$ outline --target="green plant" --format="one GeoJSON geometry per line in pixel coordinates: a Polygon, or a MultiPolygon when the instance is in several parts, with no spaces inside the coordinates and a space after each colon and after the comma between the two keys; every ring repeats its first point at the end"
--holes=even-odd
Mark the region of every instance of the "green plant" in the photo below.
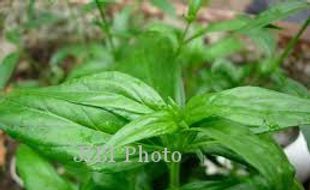
{"type": "MultiPolygon", "coordinates": [[[[71,72],[67,80],[62,84],[43,88],[19,89],[0,97],[0,128],[19,141],[25,144],[20,146],[17,152],[17,171],[23,179],[26,189],[33,190],[39,189],[62,190],[80,189],[84,190],[107,189],[169,189],[173,190],[210,189],[216,190],[233,189],[283,190],[302,189],[294,177],[294,171],[281,149],[270,136],[272,132],[295,126],[310,124],[310,102],[308,98],[290,95],[258,87],[245,86],[209,93],[195,94],[195,90],[186,88],[186,84],[193,81],[181,78],[188,65],[179,64],[194,56],[189,51],[195,40],[208,31],[231,30],[237,33],[247,31],[252,35],[265,30],[265,26],[276,20],[309,6],[307,2],[291,2],[282,4],[254,19],[250,18],[237,19],[233,21],[214,24],[205,29],[191,33],[190,29],[196,17],[201,2],[193,0],[186,18],[187,24],[183,32],[165,25],[152,25],[136,37],[134,43],[126,42],[116,45],[117,37],[112,36],[110,23],[106,19],[100,3],[96,1],[102,17],[105,31],[108,30],[107,44],[104,49],[94,45],[94,50],[105,51],[104,57],[106,61],[99,70],[96,66],[103,58],[96,51],[91,55],[78,48],[65,48],[54,56],[52,63],[57,64],[69,51],[93,60],[86,66],[81,66],[71,72]],[[124,162],[125,156],[120,150],[126,146],[136,148],[140,146],[150,154],[155,151],[164,151],[166,147],[171,151],[178,151],[182,153],[182,162],[169,161],[141,163],[138,152],[131,154],[131,163],[124,162]],[[115,163],[97,161],[99,153],[97,149],[87,151],[87,160],[81,162],[74,159],[80,157],[80,147],[97,147],[103,145],[117,148],[114,154],[115,163]],[[216,156],[222,156],[232,161],[232,168],[226,168],[227,174],[209,176],[205,174],[204,160],[208,159],[221,166],[216,160],[216,156]],[[55,166],[64,170],[61,177],[49,161],[56,161],[55,166]],[[199,165],[187,166],[187,162],[194,162],[199,165]]],[[[240,41],[232,35],[214,48],[202,44],[198,47],[208,48],[208,61],[221,56],[222,51],[240,41]]],[[[239,81],[242,70],[233,66],[224,59],[218,59],[213,69],[231,73],[230,78],[237,87],[239,81]]],[[[197,60],[202,62],[207,59],[198,56],[197,60]]],[[[234,50],[239,50],[239,43],[234,50]]]]}
{"type": "MultiPolygon", "coordinates": [[[[129,144],[145,144],[149,151],[166,147],[183,153],[198,152],[221,155],[237,161],[248,167],[248,176],[234,179],[234,183],[251,183],[255,183],[253,188],[292,189],[294,182],[294,172],[279,147],[272,142],[268,135],[258,135],[260,134],[277,130],[292,126],[309,123],[310,102],[309,100],[255,87],[242,87],[217,93],[194,97],[185,107],[180,107],[171,100],[167,103],[160,97],[158,93],[141,81],[124,74],[116,72],[104,72],[104,73],[85,77],[67,82],[59,86],[38,89],[17,91],[2,99],[0,106],[1,114],[0,119],[2,128],[12,136],[28,144],[32,147],[49,156],[66,164],[74,164],[73,157],[78,156],[79,145],[98,145],[105,144],[117,147],[129,144]],[[159,137],[144,141],[140,141],[152,137],[159,137]]],[[[116,172],[137,167],[142,163],[134,163],[128,164],[121,162],[113,164],[86,163],[86,168],[104,172],[116,172]]],[[[169,165],[171,174],[171,188],[179,188],[179,166],[169,165]]],[[[120,155],[115,158],[121,160],[124,158],[120,155]]]]}

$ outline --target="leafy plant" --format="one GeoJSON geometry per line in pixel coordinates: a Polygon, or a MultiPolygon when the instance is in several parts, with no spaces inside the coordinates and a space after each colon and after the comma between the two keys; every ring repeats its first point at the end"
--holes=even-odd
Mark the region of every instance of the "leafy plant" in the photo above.
{"type": "MultiPolygon", "coordinates": [[[[248,167],[249,175],[243,179],[246,183],[253,182],[257,187],[275,189],[292,189],[294,182],[294,175],[292,168],[279,148],[265,135],[254,135],[264,132],[268,132],[296,125],[297,124],[309,124],[310,101],[309,100],[255,87],[242,87],[218,93],[194,97],[184,109],[171,102],[165,102],[156,91],[142,82],[128,75],[116,72],[105,72],[100,74],[84,77],[57,86],[39,89],[17,91],[2,99],[0,106],[1,114],[0,119],[2,128],[12,136],[45,154],[65,164],[75,164],[72,158],[79,155],[78,145],[97,145],[104,144],[115,147],[130,144],[144,144],[151,149],[168,147],[172,150],[177,150],[183,153],[202,151],[209,154],[219,154],[241,163],[248,167]],[[153,138],[148,142],[141,141],[152,137],[160,137],[159,139],[153,138]]],[[[84,163],[87,168],[103,172],[113,172],[127,170],[133,167],[138,167],[142,163],[129,164],[118,162],[114,164],[84,163]]],[[[171,172],[171,188],[179,188],[179,174],[174,166],[168,164],[171,172]]],[[[117,159],[123,159],[120,155],[117,159]]]]}
{"type": "MultiPolygon", "coordinates": [[[[23,179],[25,188],[30,190],[43,189],[67,190],[76,189],[86,190],[105,189],[165,189],[178,190],[211,189],[215,190],[252,189],[292,190],[302,188],[294,176],[294,170],[281,149],[270,136],[273,132],[296,126],[310,124],[310,101],[301,88],[288,94],[254,86],[232,87],[241,85],[247,68],[237,67],[225,59],[227,55],[241,50],[243,45],[237,36],[246,34],[258,44],[265,46],[269,38],[265,38],[269,33],[268,24],[310,6],[306,1],[284,3],[267,11],[256,18],[239,17],[235,20],[212,24],[206,28],[191,31],[202,1],[192,0],[186,18],[187,25],[183,31],[164,25],[150,25],[133,40],[121,40],[112,34],[113,28],[100,1],[95,1],[102,20],[97,24],[107,35],[106,46],[90,46],[94,52],[84,52],[82,48],[63,48],[51,58],[51,64],[57,66],[69,53],[81,57],[82,61],[89,62],[75,68],[62,84],[41,88],[17,89],[0,98],[0,128],[22,143],[17,152],[17,171],[23,179]],[[197,84],[192,71],[198,65],[192,60],[199,61],[198,68],[206,61],[214,61],[210,71],[211,78],[215,76],[221,79],[227,77],[225,85],[218,85],[210,90],[197,90],[202,84],[197,84]],[[140,162],[139,152],[131,152],[131,162],[126,162],[127,158],[122,150],[127,148],[137,149],[141,147],[148,154],[158,150],[163,157],[165,150],[181,152],[182,161],[140,162]],[[226,169],[227,173],[220,175],[206,175],[204,161],[209,159],[221,167],[225,167],[215,160],[219,155],[231,161],[232,166],[226,169]],[[234,34],[214,45],[207,46],[201,42],[201,36],[213,31],[230,31],[234,34]],[[115,162],[101,162],[101,152],[96,148],[102,146],[115,147],[114,158],[115,162]],[[86,152],[85,159],[79,160],[83,146],[86,152]],[[63,171],[60,177],[55,167],[63,171]],[[232,46],[231,52],[225,51],[232,46]],[[188,166],[188,162],[197,164],[188,166]],[[100,54],[101,50],[106,53],[100,54]]],[[[169,2],[152,1],[158,8],[169,2]]],[[[270,49],[262,48],[269,59],[273,54],[266,54],[270,49]]],[[[294,81],[285,80],[297,88],[294,81]]],[[[172,8],[167,8],[166,12],[172,12],[172,8]]]]}

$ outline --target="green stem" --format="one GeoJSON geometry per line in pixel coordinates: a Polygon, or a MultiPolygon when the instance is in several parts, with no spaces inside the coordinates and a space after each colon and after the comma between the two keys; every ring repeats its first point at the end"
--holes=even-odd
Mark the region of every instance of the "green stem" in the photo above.
{"type": "Polygon", "coordinates": [[[199,37],[203,35],[207,32],[208,28],[209,27],[202,29],[204,30],[199,31],[195,34],[187,39],[186,39],[184,43],[186,44],[199,37]]]}
{"type": "Polygon", "coordinates": [[[97,8],[98,8],[100,15],[101,18],[105,28],[105,31],[107,35],[107,39],[110,46],[112,50],[113,53],[115,49],[115,47],[114,49],[113,38],[110,30],[110,26],[108,21],[106,17],[106,15],[101,7],[99,0],[95,0],[97,8]]]}
{"type": "Polygon", "coordinates": [[[190,22],[187,22],[184,32],[183,32],[179,42],[179,46],[176,52],[176,56],[174,57],[177,57],[180,53],[182,48],[185,43],[185,39],[186,35],[187,34],[191,24],[190,22]]]}
{"type": "Polygon", "coordinates": [[[310,23],[310,16],[309,16],[302,26],[299,31],[289,42],[283,53],[282,53],[280,57],[276,63],[276,66],[280,66],[284,61],[290,54],[292,51],[294,47],[298,42],[299,39],[310,23]]]}
{"type": "Polygon", "coordinates": [[[180,163],[176,163],[174,162],[169,165],[170,169],[169,167],[170,171],[169,169],[170,175],[170,189],[168,190],[179,190],[180,184],[180,163]]]}

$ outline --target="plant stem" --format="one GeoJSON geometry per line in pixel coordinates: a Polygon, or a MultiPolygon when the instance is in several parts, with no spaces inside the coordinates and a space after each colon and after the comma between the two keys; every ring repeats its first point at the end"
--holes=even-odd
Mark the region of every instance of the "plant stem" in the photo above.
{"type": "Polygon", "coordinates": [[[179,177],[180,173],[180,163],[176,163],[174,162],[169,165],[170,169],[169,167],[170,171],[169,169],[170,175],[170,189],[168,190],[178,190],[180,185],[180,178],[179,180],[180,176],[179,177]]]}
{"type": "Polygon", "coordinates": [[[298,42],[299,39],[310,23],[310,16],[309,16],[302,26],[299,31],[289,42],[283,53],[282,53],[280,57],[276,63],[276,66],[280,66],[284,61],[290,54],[292,51],[294,47],[298,42]]]}
{"type": "Polygon", "coordinates": [[[103,25],[104,24],[106,35],[107,33],[107,39],[110,46],[112,50],[113,53],[115,49],[115,47],[114,49],[113,38],[110,30],[110,26],[108,21],[106,17],[106,15],[101,7],[99,0],[95,0],[97,8],[98,8],[103,25]]]}
{"type": "Polygon", "coordinates": [[[184,41],[185,45],[186,44],[199,37],[203,35],[207,32],[208,28],[209,27],[202,29],[204,30],[199,31],[195,34],[184,41]]]}
{"type": "Polygon", "coordinates": [[[187,22],[184,32],[183,32],[179,42],[179,46],[176,52],[176,56],[175,56],[176,58],[179,54],[182,48],[185,43],[185,38],[188,31],[190,27],[191,23],[192,22],[187,22]]]}

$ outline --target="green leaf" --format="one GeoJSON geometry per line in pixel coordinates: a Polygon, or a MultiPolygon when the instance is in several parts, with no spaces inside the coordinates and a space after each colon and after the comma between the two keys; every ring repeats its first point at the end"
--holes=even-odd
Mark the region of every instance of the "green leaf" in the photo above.
{"type": "MultiPolygon", "coordinates": [[[[29,96],[23,95],[19,97],[17,96],[8,97],[0,103],[0,128],[5,131],[14,138],[29,145],[50,158],[57,160],[65,164],[82,167],[88,169],[99,171],[112,172],[122,171],[136,167],[142,164],[136,162],[128,164],[123,162],[111,163],[103,163],[94,161],[84,162],[75,162],[73,158],[80,158],[81,147],[99,147],[105,145],[111,137],[110,134],[96,130],[99,126],[95,124],[100,124],[106,131],[111,129],[111,125],[125,122],[112,115],[108,116],[104,111],[99,109],[95,110],[90,108],[70,104],[65,101],[56,101],[52,99],[44,98],[40,98],[37,96],[29,96]],[[94,125],[96,129],[92,129],[90,125],[94,125]],[[10,110],[6,109],[10,106],[10,110]]],[[[120,151],[115,154],[115,160],[124,160],[124,156],[120,151]]],[[[89,152],[88,159],[96,159],[96,152],[89,152]]]]}
{"type": "Polygon", "coordinates": [[[310,100],[305,99],[257,87],[240,87],[212,94],[197,96],[191,99],[187,105],[187,119],[188,123],[194,123],[210,117],[217,117],[224,118],[239,122],[253,127],[252,130],[256,132],[262,132],[278,130],[288,127],[296,126],[310,123],[310,100]]]}
{"type": "MultiPolygon", "coordinates": [[[[294,172],[293,168],[289,163],[286,157],[279,146],[274,143],[268,136],[260,136],[256,135],[248,128],[237,123],[226,120],[211,120],[203,123],[193,130],[201,131],[200,132],[228,150],[228,154],[224,151],[218,152],[216,151],[212,153],[216,155],[220,152],[220,155],[234,160],[235,158],[231,156],[230,150],[240,158],[235,161],[243,160],[249,168],[250,176],[259,178],[251,180],[251,183],[255,183],[254,187],[258,189],[288,190],[290,190],[294,183],[294,172]]],[[[208,147],[204,148],[208,150],[208,147]]]]}
{"type": "MultiPolygon", "coordinates": [[[[0,100],[0,128],[4,130],[13,137],[30,145],[46,155],[67,164],[80,165],[82,163],[73,163],[73,158],[79,156],[81,146],[101,146],[106,144],[109,140],[111,136],[110,134],[115,132],[125,125],[129,120],[138,118],[147,113],[151,113],[160,108],[165,107],[165,104],[158,94],[151,88],[142,82],[128,75],[117,72],[106,72],[95,75],[80,78],[69,81],[61,85],[38,89],[33,89],[17,91],[0,100]]],[[[90,163],[88,162],[84,164],[92,170],[107,171],[112,172],[125,170],[141,165],[141,163],[135,163],[127,164],[122,162],[118,163],[90,163]]],[[[120,152],[115,155],[115,159],[123,159],[124,155],[120,152]]]]}
{"type": "Polygon", "coordinates": [[[228,31],[239,32],[245,34],[250,33],[254,29],[262,29],[263,27],[270,28],[274,28],[279,29],[273,26],[269,27],[272,22],[278,21],[287,17],[295,13],[297,13],[310,7],[310,3],[304,0],[299,1],[293,1],[283,2],[273,6],[260,14],[256,18],[252,18],[246,15],[238,15],[236,18],[229,20],[219,22],[211,23],[205,28],[198,31],[191,37],[190,37],[188,41],[203,35],[206,33],[215,32],[230,32],[228,31]]]}
{"type": "Polygon", "coordinates": [[[188,10],[186,17],[187,21],[190,23],[194,21],[196,19],[197,15],[198,12],[201,6],[202,2],[202,0],[190,0],[188,10]]]}
{"type": "Polygon", "coordinates": [[[18,62],[19,56],[18,52],[15,52],[8,55],[3,59],[1,64],[0,65],[0,90],[4,88],[6,85],[12,74],[15,69],[16,65],[18,62]]]}
{"type": "MultiPolygon", "coordinates": [[[[275,84],[275,89],[292,95],[307,99],[310,99],[310,96],[309,89],[308,89],[300,83],[281,74],[275,74],[272,76],[275,84]]],[[[310,126],[308,125],[303,125],[301,126],[300,127],[300,131],[301,130],[307,142],[308,148],[310,151],[310,126]]]]}
{"type": "MultiPolygon", "coordinates": [[[[99,107],[84,105],[77,102],[75,103],[71,101],[65,96],[61,98],[56,96],[51,93],[39,91],[27,90],[23,90],[11,95],[4,100],[1,104],[0,110],[4,109],[3,105],[8,104],[8,105],[13,104],[12,113],[8,111],[3,112],[4,116],[2,121],[13,122],[8,119],[14,119],[9,116],[14,115],[17,108],[25,107],[25,110],[27,107],[31,108],[28,113],[24,113],[29,115],[32,109],[44,113],[44,112],[48,113],[55,114],[55,116],[59,116],[88,128],[102,131],[106,133],[114,133],[125,124],[127,120],[104,109],[100,109],[99,107]]],[[[76,93],[74,98],[81,98],[76,93]]],[[[24,120],[20,120],[20,122],[27,122],[24,120]]],[[[19,122],[18,118],[15,122],[19,122]]],[[[92,98],[91,95],[87,97],[92,98]]],[[[45,122],[44,120],[41,122],[45,122]]]]}
{"type": "Polygon", "coordinates": [[[113,21],[113,25],[112,23],[111,29],[114,35],[118,35],[126,37],[129,37],[130,35],[130,24],[132,12],[133,12],[132,7],[128,6],[127,6],[124,8],[114,16],[113,21]]]}
{"type": "Polygon", "coordinates": [[[27,106],[33,107],[40,110],[52,112],[90,128],[110,133],[114,132],[122,126],[126,120],[132,120],[144,114],[153,112],[153,109],[158,109],[165,106],[165,104],[158,94],[152,89],[140,81],[134,78],[124,74],[116,72],[105,72],[100,74],[84,77],[72,80],[60,85],[46,88],[38,89],[21,90],[14,93],[7,98],[8,101],[15,101],[27,106]]]}
{"type": "Polygon", "coordinates": [[[170,42],[170,38],[159,32],[146,32],[140,36],[135,44],[130,46],[127,50],[120,63],[118,70],[129,74],[140,79],[148,84],[153,87],[156,91],[160,93],[162,97],[167,101],[170,96],[178,102],[182,102],[181,75],[179,66],[175,60],[175,50],[171,41],[170,42]]]}
{"type": "Polygon", "coordinates": [[[50,163],[28,147],[24,145],[19,145],[16,155],[16,165],[18,173],[21,177],[24,183],[24,185],[27,190],[36,190],[40,189],[51,190],[72,190],[74,189],[71,184],[70,184],[62,178],[59,175],[50,163]]]}
{"type": "Polygon", "coordinates": [[[11,29],[7,31],[5,31],[5,35],[4,33],[5,38],[7,41],[17,45],[21,44],[23,39],[22,34],[22,30],[21,32],[20,28],[14,28],[12,29],[11,29]]]}
{"type": "Polygon", "coordinates": [[[249,36],[256,45],[258,49],[262,54],[267,56],[270,57],[275,55],[275,54],[277,43],[275,36],[269,29],[262,28],[264,29],[254,29],[245,33],[248,37],[249,36]]]}
{"type": "Polygon", "coordinates": [[[179,44],[178,34],[179,30],[177,27],[169,25],[168,24],[156,21],[155,21],[151,23],[146,27],[148,32],[152,32],[157,33],[161,36],[164,36],[165,38],[169,38],[169,44],[170,42],[173,48],[173,49],[177,49],[179,44]]]}
{"type": "Polygon", "coordinates": [[[260,28],[265,26],[276,21],[278,21],[287,17],[302,10],[305,10],[310,8],[310,3],[304,0],[299,0],[301,1],[289,1],[277,4],[273,6],[269,9],[265,11],[260,14],[254,19],[239,30],[246,32],[255,28],[260,28]]]}
{"type": "Polygon", "coordinates": [[[84,92],[98,94],[104,93],[123,96],[127,98],[149,107],[153,109],[157,109],[165,107],[165,103],[156,91],[147,85],[143,82],[129,75],[113,71],[105,72],[68,81],[63,84],[56,87],[52,87],[47,89],[47,91],[57,91],[60,93],[65,93],[70,92],[72,93],[81,91],[82,94],[84,92]]]}
{"type": "Polygon", "coordinates": [[[298,181],[296,180],[295,179],[294,184],[291,190],[304,190],[303,184],[302,186],[301,183],[298,181]]]}
{"type": "Polygon", "coordinates": [[[211,66],[211,69],[207,70],[203,70],[199,72],[199,77],[195,85],[197,89],[191,89],[196,91],[196,92],[192,94],[199,95],[209,92],[216,92],[231,88],[236,86],[241,83],[243,78],[245,77],[246,71],[245,72],[246,67],[240,67],[225,59],[219,58],[214,61],[211,66]]]}
{"type": "Polygon", "coordinates": [[[230,20],[217,22],[211,23],[208,25],[204,32],[209,32],[207,33],[216,32],[222,32],[235,31],[243,27],[251,20],[249,17],[241,15],[239,15],[235,18],[230,20]]]}
{"type": "Polygon", "coordinates": [[[190,67],[193,65],[201,65],[205,63],[205,53],[208,49],[206,48],[208,47],[203,37],[199,37],[192,40],[183,47],[182,52],[179,56],[179,57],[178,61],[184,65],[188,67],[190,67]]]}
{"type": "Polygon", "coordinates": [[[41,89],[23,90],[14,93],[10,99],[14,101],[20,101],[24,104],[32,106],[42,110],[46,110],[51,111],[58,115],[61,115],[69,119],[88,127],[110,133],[115,131],[120,128],[125,121],[135,119],[144,114],[153,112],[153,109],[158,109],[165,106],[165,104],[158,94],[152,89],[140,81],[122,73],[114,72],[105,72],[100,74],[84,77],[72,80],[60,85],[41,89]],[[58,108],[62,106],[62,110],[58,108]]]}
{"type": "Polygon", "coordinates": [[[177,131],[178,127],[170,113],[166,111],[159,111],[161,112],[157,112],[143,116],[138,119],[133,121],[125,126],[121,129],[114,135],[112,137],[108,143],[109,146],[117,147],[129,144],[144,139],[148,138],[172,133],[176,131],[177,131]]]}
{"type": "Polygon", "coordinates": [[[219,58],[225,57],[229,55],[233,54],[243,49],[244,48],[244,44],[238,39],[234,37],[228,37],[206,47],[205,55],[205,59],[208,60],[213,60],[219,58]]]}
{"type": "MultiPolygon", "coordinates": [[[[17,97],[13,97],[14,101],[7,99],[1,102],[0,109],[1,113],[0,120],[0,128],[8,133],[12,137],[29,145],[35,148],[41,152],[52,158],[69,164],[73,162],[73,158],[79,156],[80,148],[82,146],[104,145],[108,140],[110,136],[109,134],[88,128],[74,121],[67,119],[63,116],[60,116],[56,113],[46,111],[24,103],[23,100],[19,100],[17,97]],[[5,108],[10,106],[10,110],[5,108]]],[[[88,166],[93,169],[98,169],[98,166],[88,166]]],[[[51,104],[54,102],[49,100],[51,104]]],[[[57,109],[62,109],[61,107],[57,109]]]]}
{"type": "Polygon", "coordinates": [[[235,65],[231,62],[227,60],[223,59],[218,59],[212,64],[211,71],[212,73],[221,74],[222,74],[222,79],[227,78],[233,82],[237,83],[241,78],[243,74],[242,70],[235,65]]]}
{"type": "Polygon", "coordinates": [[[276,89],[278,91],[284,92],[284,93],[296,96],[303,98],[310,98],[310,92],[305,86],[298,82],[292,79],[288,78],[282,74],[275,74],[271,76],[275,86],[274,89],[276,89]]]}
{"type": "Polygon", "coordinates": [[[234,19],[217,22],[209,23],[207,27],[203,27],[199,29],[190,37],[185,41],[188,42],[192,41],[192,40],[202,36],[207,33],[220,32],[225,32],[236,31],[240,29],[246,25],[251,19],[250,18],[246,16],[241,16],[239,15],[234,18],[234,19]]]}
{"type": "Polygon", "coordinates": [[[165,0],[151,0],[151,2],[152,4],[160,9],[165,12],[172,16],[175,16],[176,15],[176,11],[175,8],[169,1],[165,0]]]}
{"type": "Polygon", "coordinates": [[[300,129],[302,133],[303,134],[305,139],[307,143],[308,150],[310,151],[310,125],[304,125],[300,126],[300,129]]]}

